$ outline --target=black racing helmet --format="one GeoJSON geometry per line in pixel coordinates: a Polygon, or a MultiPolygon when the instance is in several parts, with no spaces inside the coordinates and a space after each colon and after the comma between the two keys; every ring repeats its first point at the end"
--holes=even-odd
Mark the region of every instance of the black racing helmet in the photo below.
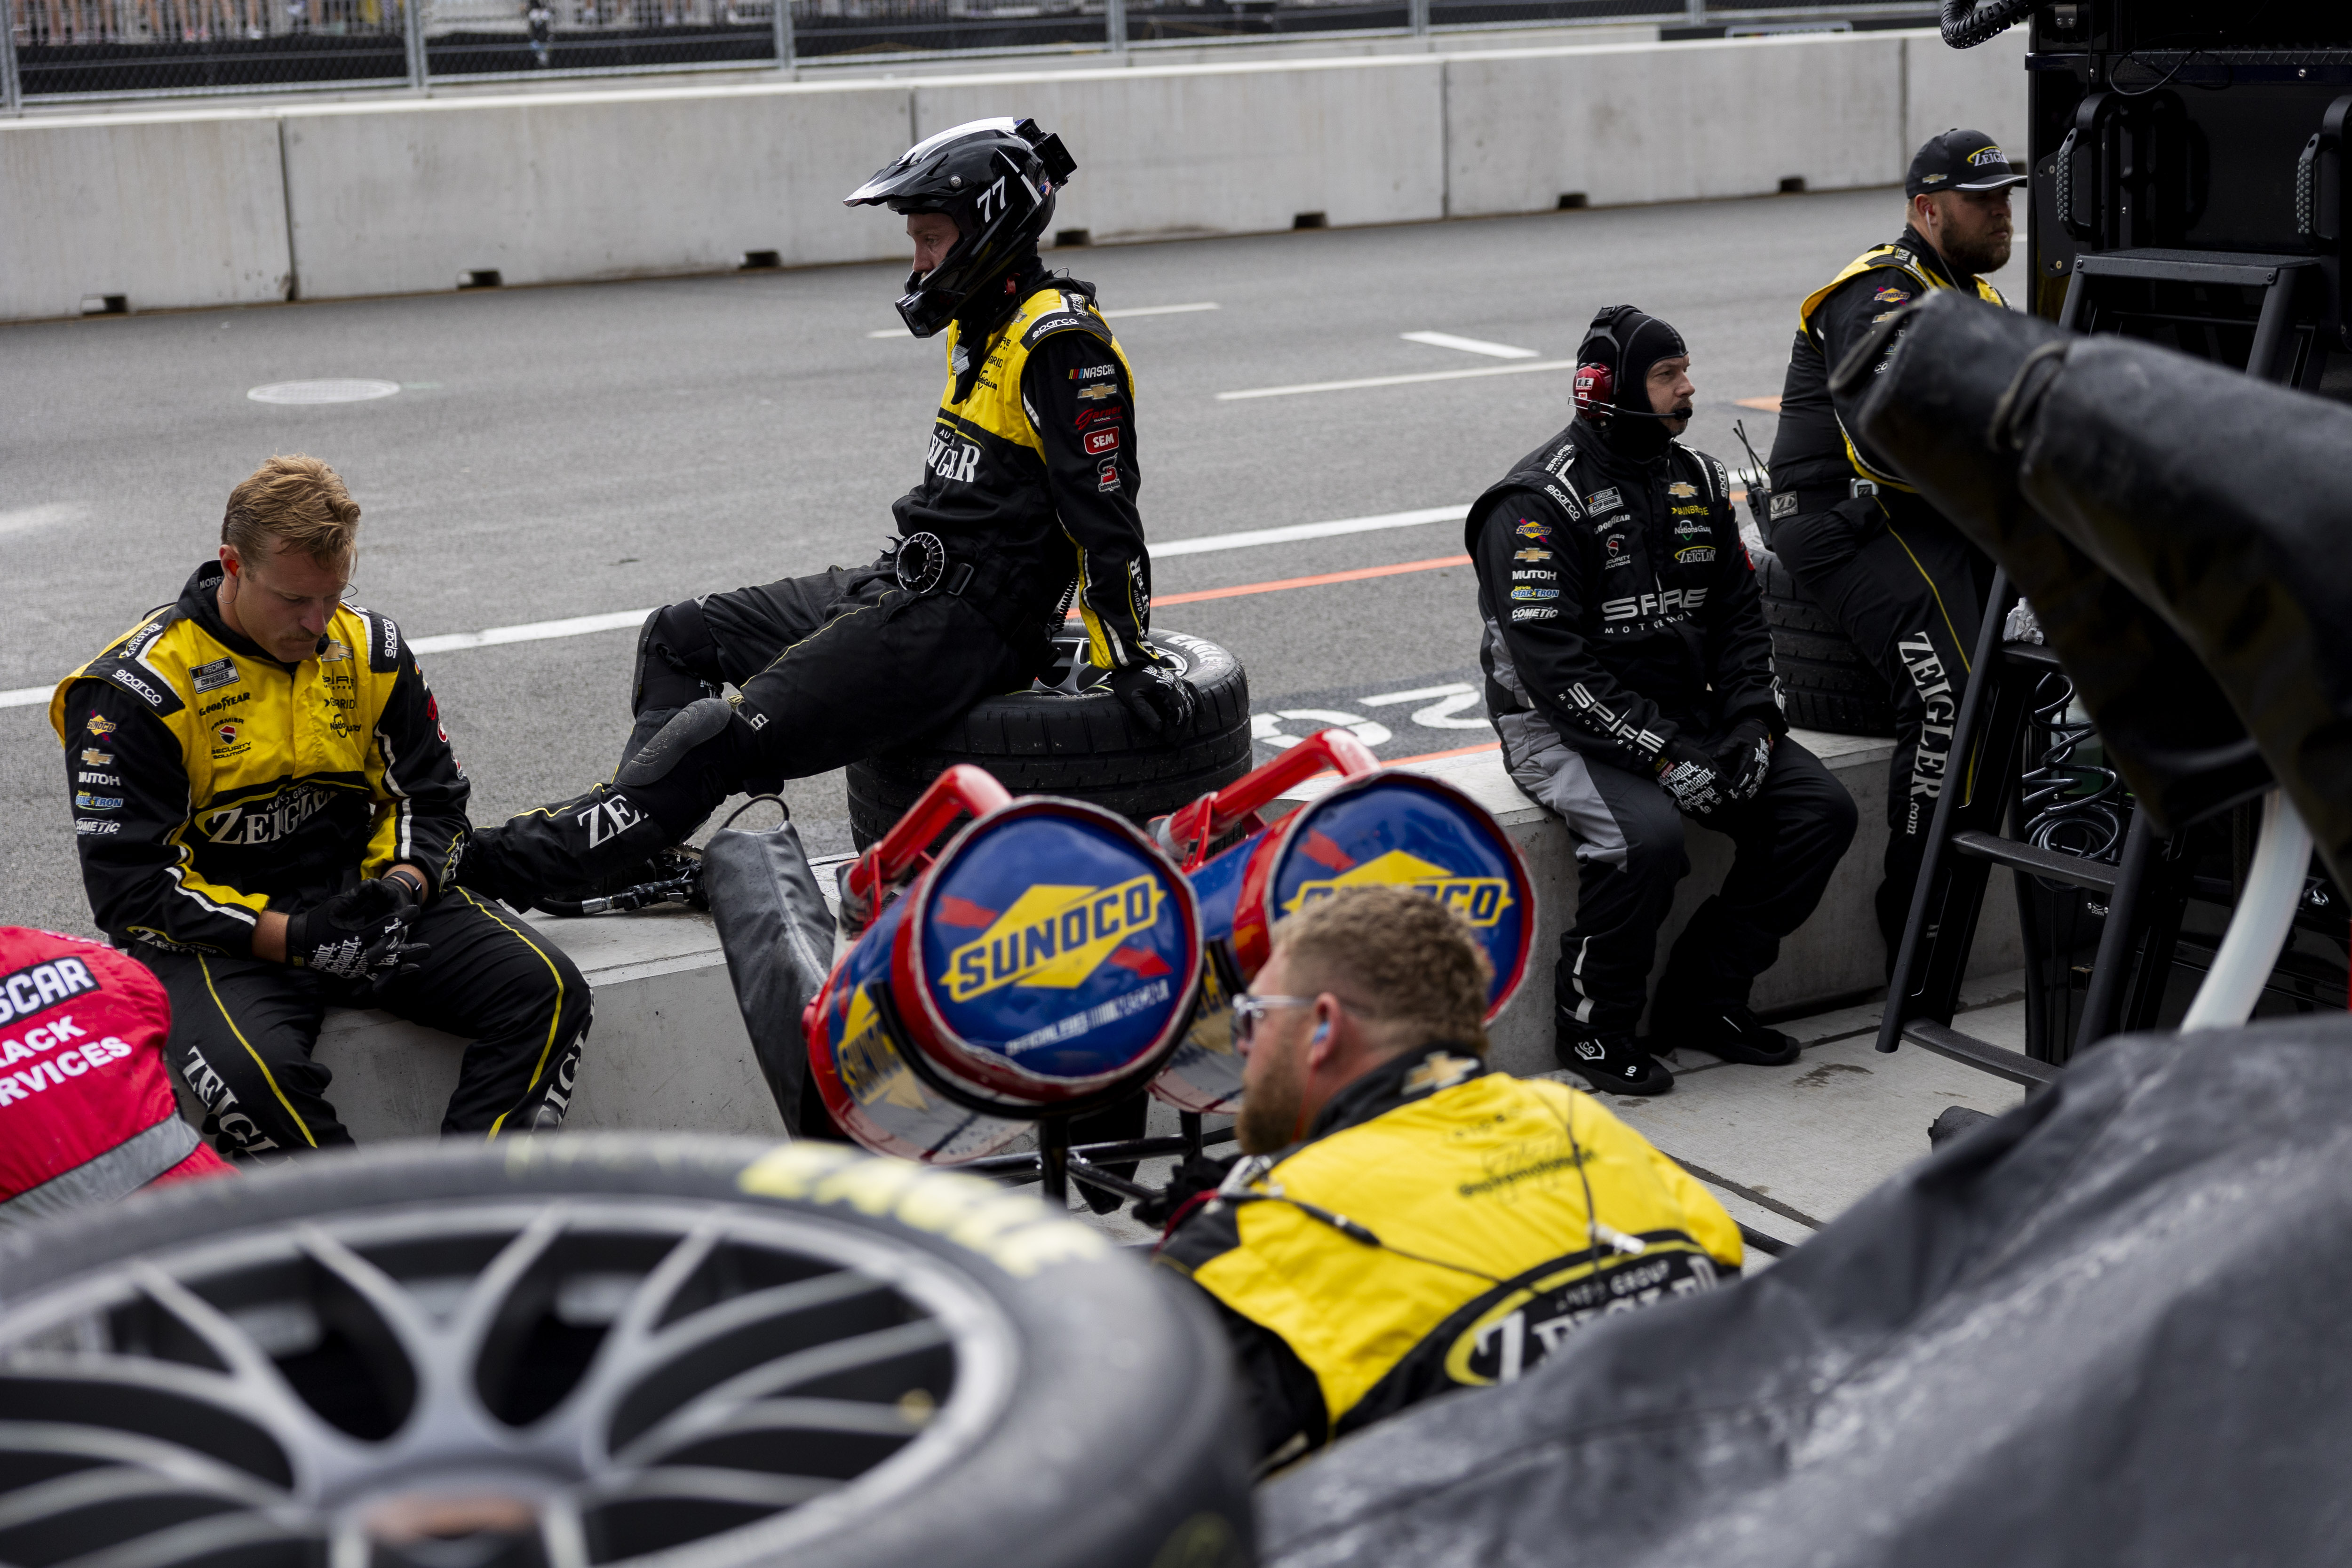
{"type": "Polygon", "coordinates": [[[926,339],[942,330],[964,301],[998,277],[1035,242],[1052,218],[1056,191],[1076,166],[1057,136],[1045,133],[1032,120],[998,118],[971,121],[938,133],[905,152],[845,199],[845,205],[881,205],[898,214],[941,213],[954,220],[960,238],[930,273],[911,273],[897,308],[913,336],[926,339]]]}

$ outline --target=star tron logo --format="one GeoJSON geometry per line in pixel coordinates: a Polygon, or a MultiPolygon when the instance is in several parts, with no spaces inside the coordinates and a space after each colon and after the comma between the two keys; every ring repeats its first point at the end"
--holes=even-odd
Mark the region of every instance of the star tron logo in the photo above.
{"type": "Polygon", "coordinates": [[[1373,885],[1401,887],[1433,898],[1461,914],[1474,926],[1486,927],[1496,924],[1504,911],[1514,904],[1505,878],[1458,875],[1401,849],[1393,849],[1329,879],[1305,881],[1285,907],[1285,913],[1294,913],[1309,903],[1331,897],[1344,887],[1373,885]]]}
{"type": "Polygon", "coordinates": [[[1085,984],[1127,938],[1150,930],[1158,922],[1168,892],[1150,873],[1109,888],[1033,884],[976,939],[950,952],[946,984],[952,1000],[961,1003],[1011,985],[1074,989],[1085,984]]]}

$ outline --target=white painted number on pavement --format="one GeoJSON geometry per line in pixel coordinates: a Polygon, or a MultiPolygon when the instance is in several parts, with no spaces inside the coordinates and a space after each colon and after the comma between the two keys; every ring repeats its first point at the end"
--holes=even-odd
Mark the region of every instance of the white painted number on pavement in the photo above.
{"type": "Polygon", "coordinates": [[[1470,684],[1455,684],[1370,696],[1358,700],[1360,706],[1373,708],[1426,701],[1428,705],[1416,709],[1410,716],[1413,724],[1433,729],[1485,730],[1491,728],[1484,710],[1484,698],[1470,684]]]}
{"type": "Polygon", "coordinates": [[[1336,727],[1349,729],[1368,747],[1376,748],[1392,740],[1392,732],[1383,725],[1355,713],[1320,710],[1296,710],[1252,714],[1253,739],[1282,750],[1297,744],[1307,735],[1324,729],[1336,727]],[[1306,727],[1298,733],[1283,733],[1283,721],[1297,721],[1306,727]]]}

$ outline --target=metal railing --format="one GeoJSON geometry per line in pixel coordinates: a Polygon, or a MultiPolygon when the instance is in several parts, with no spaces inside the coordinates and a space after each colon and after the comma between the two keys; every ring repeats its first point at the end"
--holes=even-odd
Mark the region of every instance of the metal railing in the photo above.
{"type": "Polygon", "coordinates": [[[698,69],[785,69],[995,55],[1111,55],[1279,38],[1357,37],[1636,23],[1740,32],[1931,23],[1933,0],[1864,0],[1843,7],[1809,0],[1711,6],[1706,0],[0,0],[0,113],[20,113],[25,106],[121,99],[377,88],[424,92],[435,82],[515,80],[698,69]]]}

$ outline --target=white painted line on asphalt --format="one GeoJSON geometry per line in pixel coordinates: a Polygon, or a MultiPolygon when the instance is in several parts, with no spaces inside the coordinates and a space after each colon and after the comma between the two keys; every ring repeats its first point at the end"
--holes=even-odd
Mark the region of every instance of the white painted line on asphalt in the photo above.
{"type": "Polygon", "coordinates": [[[1107,310],[1102,312],[1107,319],[1116,319],[1155,316],[1214,310],[1220,308],[1216,302],[1194,302],[1180,304],[1107,310]]]}
{"type": "Polygon", "coordinates": [[[1443,507],[1215,535],[1151,543],[1149,554],[1155,560],[1192,554],[1449,521],[1460,522],[1467,516],[1467,502],[1443,507]]]}
{"type": "MultiPolygon", "coordinates": [[[[1153,558],[1166,558],[1443,522],[1460,522],[1467,514],[1467,502],[1407,511],[1225,533],[1162,542],[1150,548],[1153,558]]],[[[654,609],[649,607],[410,639],[410,647],[420,655],[572,637],[640,626],[654,609]]],[[[0,690],[0,709],[46,704],[53,686],[0,690]]]]}
{"type": "Polygon", "coordinates": [[[1360,705],[1369,707],[1387,706],[1455,696],[1473,692],[1475,689],[1467,683],[1454,683],[1442,686],[1381,694],[1355,699],[1360,705]]]}
{"type": "Polygon", "coordinates": [[[415,639],[410,644],[412,651],[422,654],[571,637],[609,630],[639,627],[658,605],[646,608],[486,629],[481,632],[446,634],[415,639]]]}
{"type": "MultiPolygon", "coordinates": [[[[1221,309],[1217,302],[1192,302],[1179,304],[1106,310],[1101,312],[1107,319],[1113,320],[1208,311],[1221,309]]],[[[870,339],[882,339],[910,336],[903,327],[871,331],[866,335],[870,339]]],[[[1456,340],[1456,343],[1466,343],[1470,340],[1456,340]]]]}
{"type": "Polygon", "coordinates": [[[1533,359],[1538,357],[1538,351],[1435,331],[1414,331],[1399,334],[1405,341],[1507,360],[1533,359]]]}
{"type": "Polygon", "coordinates": [[[1243,400],[1316,393],[1454,380],[1526,373],[1572,370],[1577,363],[1571,359],[1555,362],[1524,363],[1465,370],[1393,375],[1224,392],[1214,395],[1217,401],[1243,400]]]}

